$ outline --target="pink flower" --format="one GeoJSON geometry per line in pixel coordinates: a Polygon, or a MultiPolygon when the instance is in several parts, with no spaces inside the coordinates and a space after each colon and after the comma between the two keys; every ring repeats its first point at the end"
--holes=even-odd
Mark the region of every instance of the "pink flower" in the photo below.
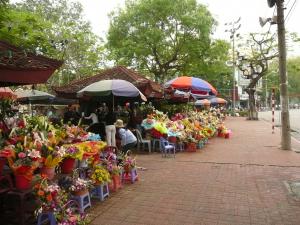
{"type": "Polygon", "coordinates": [[[21,153],[18,153],[18,157],[21,158],[25,158],[26,156],[27,155],[23,152],[19,152],[21,153]]]}

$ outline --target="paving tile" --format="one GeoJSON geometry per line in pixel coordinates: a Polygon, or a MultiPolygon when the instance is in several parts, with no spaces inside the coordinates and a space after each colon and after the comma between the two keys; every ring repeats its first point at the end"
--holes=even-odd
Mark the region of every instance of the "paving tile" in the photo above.
{"type": "Polygon", "coordinates": [[[231,139],[214,138],[201,152],[191,153],[178,153],[175,159],[163,159],[158,153],[137,155],[138,166],[147,167],[146,171],[138,171],[141,179],[134,184],[125,184],[122,190],[112,194],[110,198],[103,202],[92,202],[93,208],[89,210],[94,218],[91,224],[96,225],[108,225],[112,224],[121,225],[190,225],[194,224],[211,225],[271,225],[275,224],[286,225],[300,225],[300,202],[293,199],[285,188],[284,181],[300,180],[300,154],[290,151],[282,151],[271,146],[278,146],[280,141],[279,133],[272,134],[264,121],[247,121],[242,118],[229,118],[225,123],[234,132],[231,139]]]}

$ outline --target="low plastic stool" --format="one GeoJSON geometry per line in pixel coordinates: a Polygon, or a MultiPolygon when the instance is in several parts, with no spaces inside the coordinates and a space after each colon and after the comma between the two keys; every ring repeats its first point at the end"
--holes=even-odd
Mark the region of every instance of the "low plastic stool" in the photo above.
{"type": "Polygon", "coordinates": [[[156,149],[155,147],[157,146],[157,143],[160,151],[160,139],[153,139],[151,140],[152,142],[152,148],[154,152],[156,149]]]}
{"type": "Polygon", "coordinates": [[[57,224],[56,221],[54,214],[51,212],[47,212],[49,213],[40,213],[38,216],[38,225],[42,225],[46,220],[48,220],[50,225],[55,225],[57,224]]]}
{"type": "Polygon", "coordinates": [[[91,204],[90,195],[88,191],[87,192],[81,195],[77,196],[73,195],[72,198],[73,200],[77,201],[78,205],[79,205],[79,209],[80,213],[83,213],[84,211],[87,207],[91,207],[91,204]]]}
{"type": "Polygon", "coordinates": [[[176,150],[177,150],[181,151],[179,152],[184,151],[184,146],[183,142],[179,142],[177,143],[176,144],[176,150]]]}
{"type": "Polygon", "coordinates": [[[129,171],[131,172],[123,172],[122,177],[122,181],[123,183],[128,182],[134,183],[134,182],[138,180],[138,176],[136,168],[133,168],[129,171]]]}
{"type": "Polygon", "coordinates": [[[100,201],[104,201],[105,198],[109,196],[109,188],[108,183],[104,183],[106,184],[102,184],[95,187],[91,192],[91,196],[92,198],[96,198],[100,200],[100,201]]]}

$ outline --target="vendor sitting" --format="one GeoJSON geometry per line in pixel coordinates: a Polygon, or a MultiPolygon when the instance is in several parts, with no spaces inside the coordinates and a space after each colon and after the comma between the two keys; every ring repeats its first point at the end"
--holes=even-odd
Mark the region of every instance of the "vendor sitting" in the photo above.
{"type": "Polygon", "coordinates": [[[121,140],[121,148],[123,153],[125,153],[130,149],[136,146],[137,142],[137,138],[136,137],[129,129],[125,128],[124,127],[123,120],[118,119],[115,124],[116,128],[117,128],[117,132],[121,140]]]}

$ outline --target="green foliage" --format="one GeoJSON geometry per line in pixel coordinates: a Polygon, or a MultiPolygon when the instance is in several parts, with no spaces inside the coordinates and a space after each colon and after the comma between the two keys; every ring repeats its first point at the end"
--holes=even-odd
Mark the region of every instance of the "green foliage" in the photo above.
{"type": "Polygon", "coordinates": [[[107,47],[110,52],[110,58],[119,64],[131,66],[143,71],[148,70],[157,81],[165,81],[176,74],[179,75],[186,72],[193,72],[206,66],[207,74],[212,70],[216,73],[220,73],[218,66],[222,67],[222,62],[226,56],[228,48],[227,44],[221,41],[211,42],[210,35],[215,27],[216,23],[210,13],[204,5],[199,4],[194,0],[151,0],[147,1],[137,0],[135,1],[127,1],[125,9],[121,9],[111,14],[111,23],[107,38],[108,40],[107,47]],[[210,67],[209,64],[217,66],[210,67]]]}
{"type": "Polygon", "coordinates": [[[287,67],[288,81],[289,95],[293,98],[298,98],[298,102],[299,102],[300,96],[300,57],[295,57],[297,58],[291,58],[287,60],[287,67]]]}
{"type": "Polygon", "coordinates": [[[161,101],[156,105],[156,109],[163,112],[168,114],[169,117],[175,115],[177,113],[192,111],[194,108],[195,107],[191,104],[185,103],[177,103],[177,104],[169,102],[165,100],[161,101]]]}
{"type": "Polygon", "coordinates": [[[7,13],[6,20],[0,28],[0,39],[21,47],[27,50],[34,52],[37,50],[40,52],[45,52],[49,49],[52,49],[50,43],[48,41],[47,32],[44,32],[51,28],[51,23],[43,20],[42,17],[37,14],[18,9],[19,8],[11,7],[7,9],[7,13]]]}

